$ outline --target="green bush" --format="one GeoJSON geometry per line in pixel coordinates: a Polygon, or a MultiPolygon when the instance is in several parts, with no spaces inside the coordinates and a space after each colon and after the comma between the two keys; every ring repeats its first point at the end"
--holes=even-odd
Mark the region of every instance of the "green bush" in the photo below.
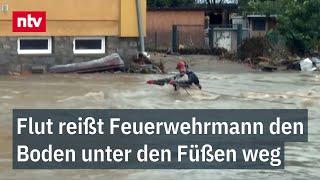
{"type": "Polygon", "coordinates": [[[302,55],[314,51],[320,44],[320,0],[276,0],[278,1],[270,0],[250,0],[247,5],[246,9],[247,13],[256,13],[269,15],[272,14],[276,14],[278,23],[277,26],[277,30],[286,40],[287,47],[291,50],[292,53],[302,55]]]}

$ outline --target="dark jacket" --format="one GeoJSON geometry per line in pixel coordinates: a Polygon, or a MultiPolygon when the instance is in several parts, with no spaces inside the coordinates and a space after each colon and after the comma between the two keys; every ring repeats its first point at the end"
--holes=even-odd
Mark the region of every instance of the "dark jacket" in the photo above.
{"type": "Polygon", "coordinates": [[[191,87],[193,84],[197,86],[200,90],[202,88],[200,84],[200,83],[199,79],[195,73],[191,71],[187,71],[186,74],[179,74],[177,75],[173,78],[175,87],[176,87],[176,89],[180,87],[185,88],[191,87]],[[187,79],[184,78],[184,76],[187,76],[187,79]]]}
{"type": "Polygon", "coordinates": [[[163,79],[154,81],[154,84],[160,85],[162,86],[171,82],[172,81],[173,81],[173,85],[175,88],[175,90],[178,90],[180,88],[189,88],[193,85],[195,85],[200,89],[202,89],[202,87],[200,84],[200,82],[196,74],[191,71],[187,71],[186,74],[178,74],[170,78],[163,79]]]}

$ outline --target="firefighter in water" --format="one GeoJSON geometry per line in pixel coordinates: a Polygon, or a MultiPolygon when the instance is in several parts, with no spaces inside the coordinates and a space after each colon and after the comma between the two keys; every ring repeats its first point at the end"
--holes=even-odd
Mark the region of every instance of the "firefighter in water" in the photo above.
{"type": "Polygon", "coordinates": [[[201,90],[203,88],[202,87],[196,74],[188,69],[188,64],[184,61],[182,60],[177,63],[177,67],[176,68],[179,72],[180,73],[170,78],[163,79],[157,80],[151,80],[147,81],[147,84],[151,84],[163,86],[166,84],[168,84],[173,85],[173,86],[176,91],[180,89],[181,88],[190,88],[195,87],[201,90]]]}

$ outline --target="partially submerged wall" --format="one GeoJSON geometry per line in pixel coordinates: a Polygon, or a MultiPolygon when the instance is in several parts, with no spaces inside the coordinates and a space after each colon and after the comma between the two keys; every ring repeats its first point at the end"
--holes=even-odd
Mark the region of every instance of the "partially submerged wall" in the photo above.
{"type": "Polygon", "coordinates": [[[6,74],[11,71],[18,72],[29,70],[34,66],[42,65],[46,68],[59,64],[64,64],[87,61],[103,57],[107,55],[115,52],[120,54],[126,64],[131,60],[137,55],[137,38],[106,37],[106,50],[105,54],[90,54],[82,55],[73,53],[73,37],[67,36],[61,36],[57,37],[52,37],[52,54],[36,55],[34,54],[30,55],[26,55],[18,54],[17,49],[17,43],[18,37],[0,37],[0,74],[6,74]]]}

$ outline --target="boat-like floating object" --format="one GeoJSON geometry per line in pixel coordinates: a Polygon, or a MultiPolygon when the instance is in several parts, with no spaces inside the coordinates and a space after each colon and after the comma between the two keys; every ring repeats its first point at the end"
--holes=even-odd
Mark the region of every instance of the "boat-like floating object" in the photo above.
{"type": "Polygon", "coordinates": [[[108,71],[112,72],[122,70],[124,69],[124,62],[121,58],[119,54],[115,53],[108,56],[98,59],[90,61],[85,62],[68,64],[64,65],[56,65],[50,68],[49,71],[51,73],[91,73],[108,71]]]}

